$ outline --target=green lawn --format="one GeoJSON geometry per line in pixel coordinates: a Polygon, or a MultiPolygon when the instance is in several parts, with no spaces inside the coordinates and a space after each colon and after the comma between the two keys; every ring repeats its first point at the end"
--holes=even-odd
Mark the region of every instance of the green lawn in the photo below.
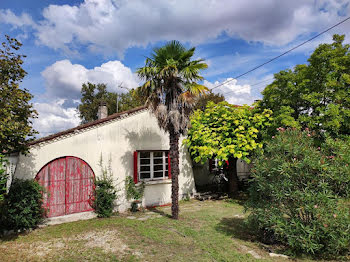
{"type": "Polygon", "coordinates": [[[243,208],[240,204],[224,201],[208,201],[202,202],[193,200],[186,202],[182,202],[180,207],[181,213],[180,218],[177,222],[169,218],[170,207],[157,208],[152,212],[120,215],[107,219],[94,219],[46,227],[35,230],[27,234],[0,240],[1,261],[257,261],[256,257],[264,258],[264,261],[287,261],[282,258],[271,258],[266,248],[251,239],[245,230],[243,224],[243,208]],[[127,216],[136,216],[132,220],[127,216]]]}

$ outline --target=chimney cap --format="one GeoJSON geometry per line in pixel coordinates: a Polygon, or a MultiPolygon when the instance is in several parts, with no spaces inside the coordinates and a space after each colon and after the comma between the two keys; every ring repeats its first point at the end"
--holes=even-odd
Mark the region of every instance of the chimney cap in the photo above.
{"type": "Polygon", "coordinates": [[[108,104],[104,101],[100,101],[99,105],[102,106],[106,106],[108,104]]]}

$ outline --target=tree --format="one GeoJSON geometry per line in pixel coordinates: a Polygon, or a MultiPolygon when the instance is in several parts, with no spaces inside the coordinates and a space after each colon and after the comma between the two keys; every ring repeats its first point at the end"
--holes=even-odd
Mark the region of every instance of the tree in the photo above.
{"type": "Polygon", "coordinates": [[[139,87],[135,89],[130,89],[128,93],[123,94],[119,95],[120,99],[119,100],[119,111],[124,111],[141,106],[144,106],[146,101],[146,97],[144,96],[143,95],[140,89],[142,89],[139,87]]]}
{"type": "Polygon", "coordinates": [[[308,60],[308,64],[304,65],[298,65],[292,70],[284,70],[276,74],[274,82],[267,86],[263,92],[263,98],[259,106],[263,109],[269,108],[273,111],[275,122],[273,130],[280,126],[291,127],[308,127],[314,130],[321,136],[328,134],[334,137],[341,135],[350,135],[350,44],[343,44],[344,36],[333,35],[333,43],[319,45],[308,60]]]}
{"type": "Polygon", "coordinates": [[[126,94],[120,94],[112,92],[107,92],[107,84],[93,84],[88,82],[88,83],[82,85],[81,93],[82,95],[81,99],[81,103],[78,107],[79,115],[83,124],[97,119],[98,108],[101,102],[105,102],[107,105],[109,115],[114,113],[128,110],[136,107],[144,105],[145,101],[139,94],[138,90],[130,89],[126,94]]]}
{"type": "Polygon", "coordinates": [[[204,111],[197,110],[193,115],[191,119],[191,127],[188,133],[188,137],[185,141],[190,150],[192,158],[196,162],[205,162],[209,159],[217,158],[219,166],[224,166],[228,160],[228,169],[229,191],[232,195],[236,194],[238,190],[237,163],[237,159],[241,159],[249,163],[250,161],[249,157],[254,150],[262,147],[261,136],[261,131],[266,127],[270,125],[272,110],[265,109],[261,113],[257,112],[252,108],[246,105],[242,106],[237,106],[224,102],[217,104],[210,101],[204,111]]]}
{"type": "Polygon", "coordinates": [[[177,41],[171,41],[162,47],[154,49],[150,57],[146,59],[145,66],[137,70],[138,74],[145,82],[142,87],[142,92],[146,95],[147,99],[146,104],[150,110],[156,117],[160,127],[169,133],[170,154],[172,187],[172,218],[178,219],[179,208],[178,205],[178,193],[179,187],[178,183],[179,169],[179,140],[180,136],[186,133],[189,121],[189,117],[199,95],[205,94],[208,89],[202,85],[196,83],[204,78],[200,75],[200,71],[208,67],[202,60],[191,60],[196,48],[186,49],[182,44],[177,41]]]}
{"type": "Polygon", "coordinates": [[[22,67],[24,55],[16,54],[22,45],[20,42],[13,38],[6,36],[6,42],[3,42],[0,51],[0,117],[1,121],[0,128],[0,152],[5,153],[20,152],[25,153],[28,148],[28,141],[32,139],[37,132],[32,128],[32,119],[37,117],[37,112],[33,109],[33,105],[29,102],[33,96],[25,89],[20,89],[19,85],[27,73],[22,67]]]}
{"type": "Polygon", "coordinates": [[[216,94],[210,91],[205,96],[201,96],[198,100],[194,109],[195,110],[199,109],[203,111],[204,111],[208,103],[211,101],[217,104],[218,103],[224,101],[225,101],[225,97],[221,94],[216,94]]]}

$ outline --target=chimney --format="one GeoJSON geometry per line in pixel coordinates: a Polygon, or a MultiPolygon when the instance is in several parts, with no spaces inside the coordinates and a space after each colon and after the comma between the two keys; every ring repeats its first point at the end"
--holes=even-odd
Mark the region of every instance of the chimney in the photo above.
{"type": "Polygon", "coordinates": [[[108,111],[107,107],[106,102],[100,102],[100,104],[98,108],[98,114],[97,112],[98,118],[99,119],[103,119],[107,117],[108,115],[108,111]]]}

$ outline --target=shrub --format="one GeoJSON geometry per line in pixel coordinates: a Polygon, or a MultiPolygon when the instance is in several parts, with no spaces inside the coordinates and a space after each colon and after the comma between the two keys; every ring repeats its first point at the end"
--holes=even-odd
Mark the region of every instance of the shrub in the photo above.
{"type": "Polygon", "coordinates": [[[1,204],[1,203],[4,199],[4,197],[7,191],[7,183],[8,175],[6,171],[6,166],[7,162],[5,158],[4,159],[4,155],[0,154],[0,206],[1,204]]]}
{"type": "Polygon", "coordinates": [[[101,156],[100,163],[101,171],[102,175],[95,180],[95,193],[93,207],[98,217],[110,217],[113,213],[115,205],[115,201],[117,198],[117,191],[114,185],[113,180],[113,176],[111,168],[111,160],[109,160],[109,164],[108,168],[103,167],[103,161],[101,156]]]}
{"type": "Polygon", "coordinates": [[[350,138],[340,139],[335,139],[327,138],[322,149],[322,153],[325,155],[327,166],[325,171],[328,173],[331,178],[329,182],[332,187],[334,192],[341,197],[346,198],[350,198],[350,138]]]}
{"type": "Polygon", "coordinates": [[[143,182],[139,185],[135,185],[133,178],[129,176],[127,176],[125,180],[125,182],[126,196],[127,200],[133,200],[133,202],[131,204],[131,211],[134,212],[138,211],[138,204],[143,197],[144,193],[145,185],[143,182]]]}
{"type": "Polygon", "coordinates": [[[334,256],[341,255],[349,251],[350,241],[350,222],[349,209],[343,205],[342,196],[349,196],[349,166],[339,167],[349,159],[343,155],[343,148],[340,141],[328,140],[323,149],[315,146],[310,131],[286,130],[280,128],[277,136],[266,144],[266,147],[257,154],[253,164],[251,185],[249,191],[250,197],[245,206],[250,212],[248,223],[253,228],[260,239],[266,242],[279,242],[286,245],[294,254],[303,253],[315,255],[334,256]],[[329,154],[333,149],[333,155],[329,154]],[[348,185],[343,187],[341,183],[348,185]]]}
{"type": "Polygon", "coordinates": [[[26,180],[14,179],[12,182],[9,193],[5,197],[4,203],[2,209],[1,223],[3,227],[2,229],[11,230],[24,230],[34,228],[42,222],[46,210],[42,207],[43,203],[43,198],[42,194],[43,188],[36,181],[32,180],[26,180]]]}
{"type": "Polygon", "coordinates": [[[95,184],[96,184],[95,193],[94,207],[96,214],[97,212],[98,217],[109,217],[113,214],[114,206],[115,206],[114,202],[117,198],[117,193],[113,184],[113,180],[105,177],[103,178],[97,178],[95,184]]]}
{"type": "Polygon", "coordinates": [[[141,183],[141,185],[137,186],[134,182],[132,177],[128,176],[125,181],[126,192],[126,196],[127,200],[141,200],[143,196],[144,192],[144,183],[141,183]]]}

